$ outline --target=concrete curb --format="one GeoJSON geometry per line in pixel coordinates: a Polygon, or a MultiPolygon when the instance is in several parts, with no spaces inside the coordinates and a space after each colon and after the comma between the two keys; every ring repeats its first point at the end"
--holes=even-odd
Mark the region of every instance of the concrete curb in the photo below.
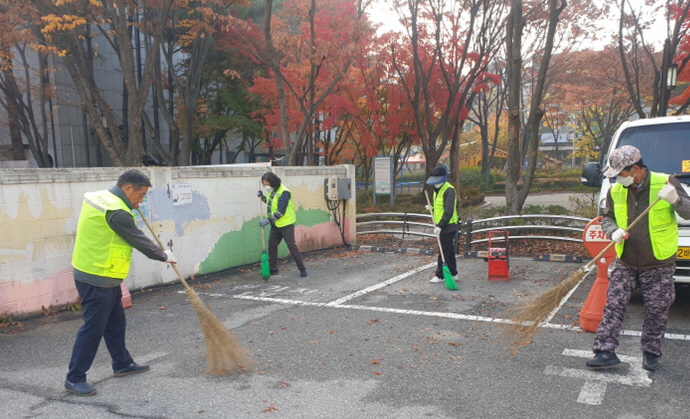
{"type": "Polygon", "coordinates": [[[433,250],[422,249],[414,248],[391,248],[381,247],[366,245],[356,245],[351,247],[351,250],[378,253],[408,254],[427,255],[433,255],[437,253],[433,250]]]}

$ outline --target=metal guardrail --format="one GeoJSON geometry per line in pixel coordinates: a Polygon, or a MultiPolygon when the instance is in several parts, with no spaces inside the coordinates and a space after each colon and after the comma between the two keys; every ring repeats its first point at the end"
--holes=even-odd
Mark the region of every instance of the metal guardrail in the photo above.
{"type": "MultiPolygon", "coordinates": [[[[471,251],[473,245],[488,242],[488,238],[473,239],[473,235],[485,235],[492,231],[509,231],[508,240],[551,240],[581,243],[584,228],[591,220],[587,218],[555,215],[540,215],[507,216],[476,220],[470,219],[460,223],[459,233],[465,235],[465,251],[471,251]],[[519,234],[525,231],[530,232],[552,232],[561,234],[549,235],[519,234]]],[[[357,214],[356,219],[356,234],[384,234],[401,235],[403,239],[407,235],[434,238],[432,231],[434,226],[430,215],[404,212],[406,213],[379,213],[357,214]],[[371,221],[359,221],[370,218],[375,218],[371,221]]]]}
{"type": "Polygon", "coordinates": [[[508,240],[520,240],[531,239],[565,241],[581,243],[584,228],[591,220],[586,218],[556,215],[538,215],[531,215],[507,216],[476,220],[467,219],[465,223],[465,251],[470,251],[473,244],[488,242],[488,238],[477,239],[473,240],[472,236],[478,234],[487,234],[491,231],[506,231],[510,232],[535,231],[559,232],[567,235],[533,235],[515,234],[509,235],[508,240]],[[571,237],[576,233],[577,237],[571,237]]]}
{"type": "MultiPolygon", "coordinates": [[[[403,182],[395,181],[395,194],[414,193],[418,193],[422,192],[425,185],[425,183],[420,181],[412,182],[403,182]]],[[[365,182],[356,182],[355,186],[357,189],[361,189],[365,187],[365,182]]],[[[373,189],[373,185],[370,182],[369,187],[373,189]]]]}
{"type": "Polygon", "coordinates": [[[356,215],[356,234],[401,234],[403,239],[407,235],[433,238],[437,237],[432,233],[425,232],[428,230],[433,231],[434,226],[431,215],[427,214],[409,213],[369,213],[356,215]],[[390,219],[361,222],[361,219],[373,218],[384,217],[388,218],[395,217],[402,218],[402,220],[392,220],[390,219]],[[371,229],[376,226],[383,226],[381,227],[396,226],[400,229],[371,229]],[[410,219],[427,220],[427,222],[412,221],[410,219]],[[411,227],[418,229],[413,231],[411,227]]]}

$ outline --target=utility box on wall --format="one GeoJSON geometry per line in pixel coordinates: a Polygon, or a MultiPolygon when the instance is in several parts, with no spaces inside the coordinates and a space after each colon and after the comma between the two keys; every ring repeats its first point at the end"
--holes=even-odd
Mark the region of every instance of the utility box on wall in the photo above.
{"type": "Polygon", "coordinates": [[[324,179],[324,191],[325,197],[327,201],[337,201],[342,200],[351,199],[352,195],[351,187],[352,183],[350,178],[338,178],[333,177],[324,179]]]}
{"type": "Polygon", "coordinates": [[[347,199],[351,199],[352,195],[351,178],[337,178],[338,184],[338,199],[341,200],[347,199]]]}

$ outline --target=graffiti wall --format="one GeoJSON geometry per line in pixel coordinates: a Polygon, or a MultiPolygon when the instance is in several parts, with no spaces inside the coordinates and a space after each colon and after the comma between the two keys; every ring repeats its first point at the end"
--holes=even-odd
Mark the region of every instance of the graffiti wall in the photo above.
{"type": "MultiPolygon", "coordinates": [[[[270,167],[222,165],[202,167],[139,168],[150,177],[152,185],[141,208],[143,214],[165,246],[174,252],[182,275],[187,276],[197,271],[202,274],[259,262],[261,254],[261,229],[258,222],[265,217],[266,207],[256,196],[261,187],[260,178],[267,170],[273,171],[292,192],[297,217],[296,241],[302,252],[342,245],[343,241],[324,197],[324,179],[331,177],[350,178],[354,187],[354,166],[316,167],[270,167]]],[[[113,187],[124,168],[83,168],[79,169],[0,169],[0,314],[21,315],[38,312],[43,308],[58,307],[76,301],[77,295],[72,276],[71,258],[77,222],[84,193],[113,187]]],[[[130,273],[125,282],[133,290],[177,280],[175,272],[166,264],[147,259],[135,250],[130,273]]],[[[353,186],[352,199],[347,201],[345,218],[342,223],[347,241],[355,242],[355,195],[353,186]]],[[[287,248],[283,242],[279,248],[279,258],[288,255],[287,248]]],[[[147,228],[137,213],[137,225],[150,236],[147,228]]],[[[345,201],[341,201],[339,213],[342,214],[345,201]]]]}

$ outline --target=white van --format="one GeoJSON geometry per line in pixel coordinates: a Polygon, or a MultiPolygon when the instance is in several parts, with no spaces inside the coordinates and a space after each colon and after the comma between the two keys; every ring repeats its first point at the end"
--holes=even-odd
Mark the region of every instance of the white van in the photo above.
{"type": "MultiPolygon", "coordinates": [[[[690,115],[684,116],[662,117],[624,122],[616,132],[607,151],[603,161],[607,162],[612,150],[625,145],[631,145],[637,147],[641,152],[644,164],[651,170],[675,175],[683,185],[686,191],[690,191],[690,115]]],[[[677,254],[677,269],[674,276],[677,283],[690,283],[690,221],[678,217],[679,227],[679,246],[677,254]]],[[[615,178],[601,178],[604,171],[597,162],[584,164],[581,182],[587,186],[600,187],[599,202],[599,215],[603,214],[605,208],[607,192],[615,178]]]]}

